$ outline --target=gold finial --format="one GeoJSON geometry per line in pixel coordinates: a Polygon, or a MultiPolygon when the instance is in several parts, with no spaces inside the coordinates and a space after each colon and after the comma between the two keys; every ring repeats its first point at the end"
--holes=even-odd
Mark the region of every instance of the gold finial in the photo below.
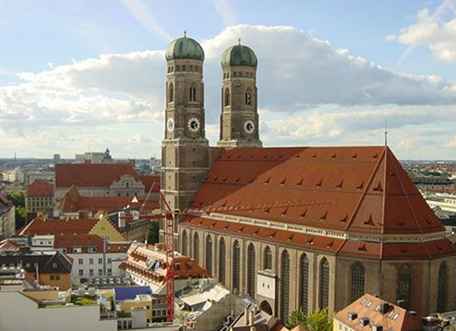
{"type": "Polygon", "coordinates": [[[385,118],[385,123],[384,138],[384,143],[385,147],[388,146],[388,132],[387,125],[387,121],[385,118]]]}

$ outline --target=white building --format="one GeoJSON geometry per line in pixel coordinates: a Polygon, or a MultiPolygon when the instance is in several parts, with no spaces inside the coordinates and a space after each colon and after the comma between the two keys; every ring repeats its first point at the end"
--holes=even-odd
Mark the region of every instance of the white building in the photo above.
{"type": "Polygon", "coordinates": [[[74,331],[86,330],[95,331],[117,331],[117,321],[114,319],[101,319],[100,313],[100,309],[98,304],[93,305],[77,306],[69,304],[65,305],[57,305],[41,307],[40,303],[21,292],[0,292],[0,330],[5,331],[74,331]]]}
{"type": "Polygon", "coordinates": [[[452,194],[442,193],[437,193],[429,195],[425,197],[427,202],[431,208],[439,207],[441,210],[452,213],[456,213],[456,195],[452,194]]]}

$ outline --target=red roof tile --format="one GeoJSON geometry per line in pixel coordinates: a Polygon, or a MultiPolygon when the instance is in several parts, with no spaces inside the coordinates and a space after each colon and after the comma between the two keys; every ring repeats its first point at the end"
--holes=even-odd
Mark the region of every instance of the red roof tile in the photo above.
{"type": "Polygon", "coordinates": [[[54,190],[53,184],[45,180],[36,180],[27,186],[26,195],[30,197],[49,197],[53,196],[54,190]]]}
{"type": "Polygon", "coordinates": [[[420,234],[444,231],[443,227],[388,147],[300,147],[298,148],[242,148],[225,150],[214,163],[205,182],[195,196],[192,208],[201,209],[207,212],[217,212],[263,219],[269,219],[290,224],[300,224],[313,227],[362,233],[395,234],[420,234]]]}
{"type": "Polygon", "coordinates": [[[152,192],[156,193],[160,191],[160,176],[156,175],[141,175],[140,178],[145,187],[145,192],[148,193],[149,191],[152,192]]]}
{"type": "Polygon", "coordinates": [[[370,294],[366,294],[340,311],[335,316],[336,320],[343,322],[346,325],[353,330],[360,331],[370,331],[373,325],[378,326],[383,326],[383,330],[400,331],[417,331],[422,329],[421,317],[415,314],[412,314],[405,309],[393,304],[387,302],[370,294]],[[384,303],[388,304],[386,312],[382,313],[379,309],[379,306],[384,303]],[[366,325],[362,325],[359,320],[362,318],[368,318],[369,323],[366,325]],[[349,317],[350,313],[355,313],[357,314],[356,318],[350,319],[349,317]]]}
{"type": "Polygon", "coordinates": [[[139,180],[140,178],[132,164],[128,163],[100,164],[85,163],[83,164],[57,164],[55,168],[56,180],[56,187],[69,187],[73,186],[86,187],[108,187],[115,181],[119,179],[124,175],[129,175],[134,177],[139,180]]]}
{"type": "MultiPolygon", "coordinates": [[[[60,249],[85,248],[91,247],[92,248],[96,248],[96,252],[99,253],[103,252],[103,245],[104,247],[103,239],[96,235],[82,234],[60,233],[55,235],[54,247],[60,249]]],[[[129,243],[119,243],[107,242],[106,247],[106,253],[126,253],[130,245],[129,243]]]]}
{"type": "Polygon", "coordinates": [[[62,233],[65,234],[88,234],[90,231],[98,221],[97,219],[82,219],[72,220],[50,219],[46,219],[41,217],[37,217],[22,229],[19,235],[35,235],[58,234],[62,233]]]}
{"type": "Polygon", "coordinates": [[[74,185],[71,189],[66,192],[63,198],[60,203],[60,208],[62,212],[66,213],[84,211],[89,211],[93,212],[104,211],[109,212],[119,210],[126,206],[130,202],[132,198],[130,197],[89,197],[81,196],[77,188],[74,185]]]}

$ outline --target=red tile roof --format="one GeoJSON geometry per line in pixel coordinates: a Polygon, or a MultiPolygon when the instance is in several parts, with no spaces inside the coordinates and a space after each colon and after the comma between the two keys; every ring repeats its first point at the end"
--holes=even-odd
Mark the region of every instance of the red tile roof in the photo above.
{"type": "Polygon", "coordinates": [[[48,181],[44,180],[37,180],[27,186],[26,195],[30,197],[52,197],[54,192],[54,188],[52,184],[48,181]]]}
{"type": "Polygon", "coordinates": [[[82,187],[109,187],[113,182],[118,180],[125,175],[129,175],[139,180],[140,178],[133,165],[129,163],[99,164],[86,163],[82,164],[58,164],[55,166],[56,182],[56,187],[71,187],[72,185],[82,187]]]}
{"type": "MultiPolygon", "coordinates": [[[[96,235],[84,234],[60,233],[55,235],[54,248],[62,249],[83,248],[89,248],[87,247],[96,248],[97,253],[103,252],[103,245],[104,247],[103,239],[96,235]]],[[[129,243],[121,243],[107,242],[106,247],[106,253],[126,253],[130,245],[129,243]]]]}
{"type": "Polygon", "coordinates": [[[89,211],[93,212],[104,211],[108,212],[120,210],[124,207],[131,201],[132,197],[89,197],[81,196],[77,188],[73,186],[66,192],[63,198],[59,203],[61,211],[65,213],[77,212],[82,211],[89,211]]]}
{"type": "Polygon", "coordinates": [[[393,234],[419,234],[443,231],[445,230],[388,147],[318,147],[314,148],[300,147],[298,148],[241,148],[225,150],[212,166],[207,179],[195,196],[192,208],[201,209],[207,212],[217,212],[263,219],[268,219],[291,224],[300,224],[313,227],[364,233],[393,234]]]}
{"type": "Polygon", "coordinates": [[[422,325],[420,316],[412,314],[406,310],[398,306],[385,301],[370,294],[366,294],[340,311],[335,316],[336,320],[340,321],[353,330],[360,331],[370,331],[374,325],[377,326],[382,326],[384,330],[399,331],[417,331],[422,329],[422,325]],[[385,313],[379,312],[379,306],[386,303],[387,304],[385,313]],[[360,322],[360,318],[368,318],[368,322],[364,327],[360,322]],[[348,318],[350,313],[355,313],[358,315],[353,319],[348,318]]]}
{"type": "Polygon", "coordinates": [[[160,176],[156,175],[141,175],[140,178],[145,187],[145,191],[146,193],[151,192],[156,193],[160,191],[160,176]]]}
{"type": "Polygon", "coordinates": [[[22,229],[19,235],[41,235],[54,234],[54,235],[62,233],[67,234],[88,234],[90,231],[98,221],[97,219],[82,219],[70,220],[52,219],[48,219],[41,217],[37,217],[22,229]]]}

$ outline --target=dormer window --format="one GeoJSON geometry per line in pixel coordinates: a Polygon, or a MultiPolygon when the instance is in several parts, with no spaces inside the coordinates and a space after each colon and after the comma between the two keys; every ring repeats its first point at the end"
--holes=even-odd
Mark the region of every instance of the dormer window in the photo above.
{"type": "Polygon", "coordinates": [[[230,104],[230,92],[229,88],[226,88],[225,90],[225,94],[224,99],[225,97],[224,104],[225,106],[229,106],[230,104]]]}

